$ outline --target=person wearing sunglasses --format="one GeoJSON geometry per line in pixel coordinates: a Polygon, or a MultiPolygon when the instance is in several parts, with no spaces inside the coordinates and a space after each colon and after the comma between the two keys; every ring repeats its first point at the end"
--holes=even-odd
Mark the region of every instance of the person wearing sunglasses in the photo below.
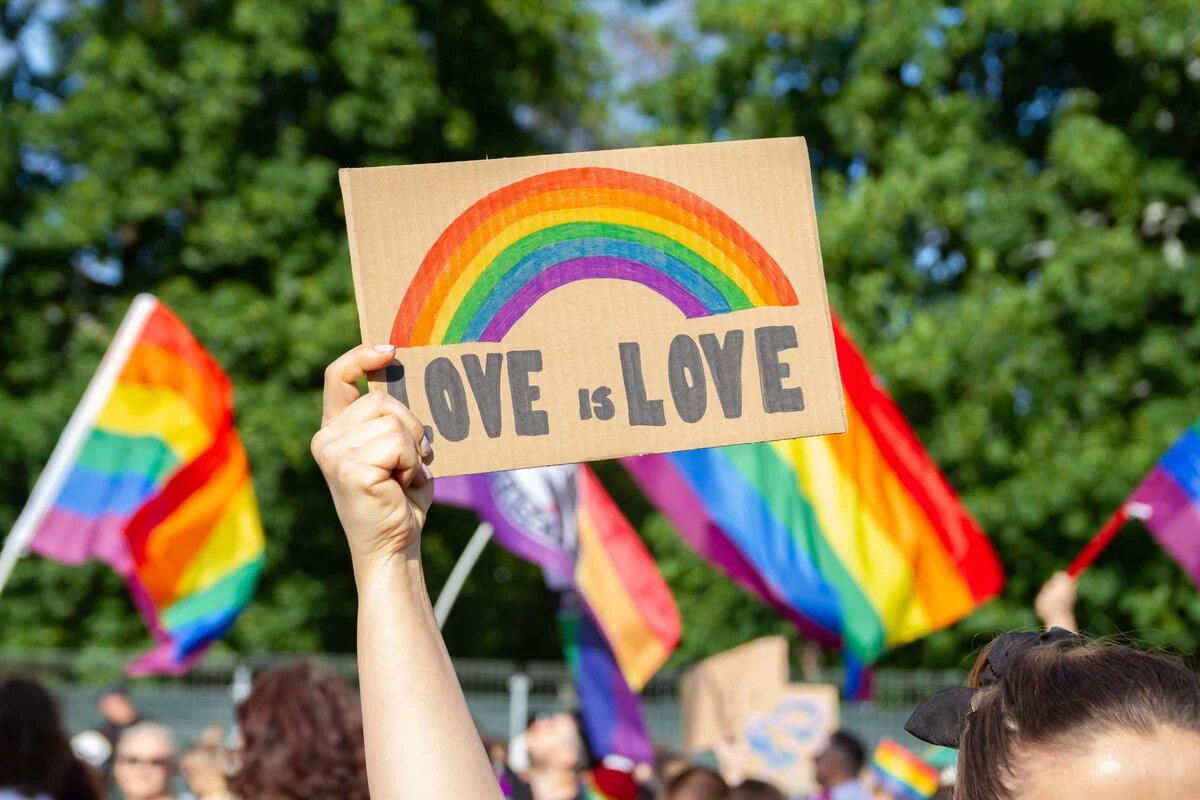
{"type": "Polygon", "coordinates": [[[141,722],[127,728],[119,739],[114,760],[113,777],[123,800],[173,800],[171,785],[176,769],[176,746],[170,730],[160,724],[152,722],[141,722]]]}

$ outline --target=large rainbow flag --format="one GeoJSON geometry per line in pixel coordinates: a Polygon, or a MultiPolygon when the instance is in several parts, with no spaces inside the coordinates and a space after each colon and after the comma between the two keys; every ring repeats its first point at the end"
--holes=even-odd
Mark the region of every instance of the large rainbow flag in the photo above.
{"type": "Polygon", "coordinates": [[[73,565],[94,557],[105,562],[126,580],[132,598],[159,645],[127,668],[130,674],[179,673],[189,668],[209,644],[223,636],[250,601],[262,567],[264,539],[245,452],[234,426],[232,386],[220,367],[167,307],[150,295],[137,296],[63,435],[10,536],[42,555],[73,565]]]}
{"type": "Polygon", "coordinates": [[[948,626],[1000,591],[1004,575],[990,543],[955,495],[836,318],[833,328],[845,395],[848,429],[847,434],[631,458],[622,460],[653,502],[671,519],[687,542],[714,565],[792,620],[810,637],[827,645],[842,645],[857,659],[868,664],[889,649],[948,626]]]}

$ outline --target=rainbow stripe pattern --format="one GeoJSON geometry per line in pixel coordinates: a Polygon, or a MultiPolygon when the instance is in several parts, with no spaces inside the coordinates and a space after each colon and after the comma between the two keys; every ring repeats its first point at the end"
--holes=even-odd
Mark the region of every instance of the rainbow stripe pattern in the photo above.
{"type": "Polygon", "coordinates": [[[835,341],[845,395],[848,429],[847,434],[628,458],[623,462],[653,502],[667,515],[694,549],[740,584],[791,619],[810,637],[829,646],[841,645],[862,663],[871,663],[889,649],[948,626],[1000,591],[1003,581],[1002,569],[987,539],[920,444],[897,407],[877,383],[863,357],[835,318],[835,341]]]}
{"type": "Polygon", "coordinates": [[[264,539],[246,456],[234,426],[232,386],[219,366],[168,308],[149,295],[138,296],[46,470],[30,502],[41,496],[53,499],[24,522],[37,527],[30,547],[39,553],[74,565],[92,557],[105,561],[126,579],[131,596],[160,645],[129,668],[131,674],[185,671],[212,641],[224,636],[253,595],[263,563],[264,539]]]}
{"type": "Polygon", "coordinates": [[[639,691],[669,658],[681,636],[681,620],[672,593],[659,572],[652,556],[633,527],[591,469],[581,464],[578,477],[579,501],[576,509],[578,556],[575,571],[576,584],[615,654],[625,681],[635,691],[639,691]]]}
{"type": "Polygon", "coordinates": [[[428,250],[397,311],[391,334],[392,344],[407,346],[499,341],[536,302],[555,289],[578,281],[600,279],[630,281],[644,286],[670,301],[689,319],[762,306],[796,305],[797,295],[776,261],[745,229],[719,208],[674,183],[639,173],[610,168],[586,167],[546,172],[512,183],[479,199],[451,223],[428,250]]]}
{"type": "Polygon", "coordinates": [[[1124,515],[1140,518],[1160,544],[1180,565],[1195,583],[1200,584],[1200,419],[1191,425],[1164,455],[1130,497],[1124,506],[1124,515]]]}
{"type": "Polygon", "coordinates": [[[871,772],[877,783],[895,800],[928,800],[934,796],[939,786],[939,774],[936,769],[896,742],[890,739],[883,739],[879,744],[874,754],[871,766],[871,772]]]}

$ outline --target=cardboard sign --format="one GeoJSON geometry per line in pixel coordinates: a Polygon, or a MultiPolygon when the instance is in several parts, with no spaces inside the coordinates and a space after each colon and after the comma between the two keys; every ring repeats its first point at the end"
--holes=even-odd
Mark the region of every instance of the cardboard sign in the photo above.
{"type": "Polygon", "coordinates": [[[362,337],[369,343],[391,342],[403,349],[384,377],[388,390],[411,407],[433,433],[435,476],[547,465],[845,431],[844,411],[821,263],[806,146],[795,138],[428,165],[351,169],[340,171],[362,337]]]}
{"type": "Polygon", "coordinates": [[[751,717],[771,709],[788,680],[788,652],[786,639],[780,635],[758,639],[710,657],[700,662],[685,675],[682,685],[682,722],[683,745],[685,754],[692,755],[712,749],[723,743],[740,739],[751,717]]]}
{"type": "Polygon", "coordinates": [[[737,766],[744,777],[758,778],[772,783],[789,795],[803,795],[816,788],[814,758],[827,744],[829,737],[838,729],[839,701],[836,686],[820,684],[793,684],[780,689],[775,702],[768,711],[752,716],[746,723],[742,739],[744,755],[737,766]]]}

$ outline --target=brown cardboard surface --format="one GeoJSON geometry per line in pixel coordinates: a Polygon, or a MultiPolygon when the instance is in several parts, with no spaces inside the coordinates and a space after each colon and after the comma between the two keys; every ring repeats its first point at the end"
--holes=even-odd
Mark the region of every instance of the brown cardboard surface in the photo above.
{"type": "Polygon", "coordinates": [[[708,658],[700,662],[685,675],[682,686],[682,727],[684,752],[691,755],[711,749],[721,743],[739,740],[751,716],[772,710],[788,680],[787,642],[781,635],[757,639],[708,658]]]}
{"type": "Polygon", "coordinates": [[[403,345],[387,384],[432,430],[435,456],[429,467],[436,476],[491,471],[845,431],[845,419],[820,256],[807,152],[802,138],[649,148],[445,164],[341,170],[341,180],[363,341],[403,345]],[[455,318],[475,324],[462,342],[446,343],[445,331],[455,318]],[[749,308],[727,310],[730,296],[749,299],[749,308]],[[421,319],[442,322],[421,328],[421,319]]]}
{"type": "Polygon", "coordinates": [[[820,684],[792,684],[780,688],[775,701],[769,710],[752,716],[746,722],[735,759],[718,750],[722,773],[737,780],[752,778],[768,781],[789,795],[802,796],[816,789],[814,757],[824,748],[829,738],[838,729],[839,701],[836,686],[820,684]]]}

